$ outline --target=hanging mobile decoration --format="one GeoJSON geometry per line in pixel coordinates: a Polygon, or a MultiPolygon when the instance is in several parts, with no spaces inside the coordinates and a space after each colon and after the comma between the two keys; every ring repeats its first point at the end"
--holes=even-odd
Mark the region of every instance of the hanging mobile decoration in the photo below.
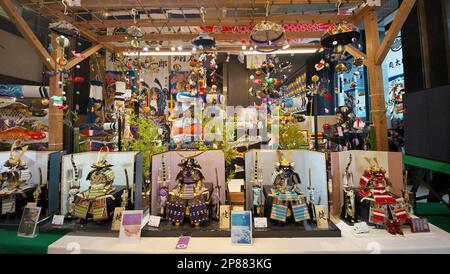
{"type": "MultiPolygon", "coordinates": [[[[360,36],[359,30],[356,26],[351,23],[344,21],[340,21],[338,22],[334,22],[325,32],[321,39],[321,45],[327,49],[331,49],[331,52],[330,56],[331,62],[336,63],[335,68],[338,73],[342,73],[347,71],[347,65],[345,59],[345,46],[355,42],[359,40],[360,36]]],[[[338,11],[338,16],[340,15],[340,11],[341,1],[338,1],[337,5],[338,11]]]]}
{"type": "Polygon", "coordinates": [[[285,31],[282,25],[272,22],[268,20],[270,3],[268,0],[266,2],[266,16],[265,20],[258,23],[252,30],[250,36],[251,41],[256,45],[256,50],[260,52],[273,52],[279,49],[279,46],[283,41],[285,37],[285,31]]]}

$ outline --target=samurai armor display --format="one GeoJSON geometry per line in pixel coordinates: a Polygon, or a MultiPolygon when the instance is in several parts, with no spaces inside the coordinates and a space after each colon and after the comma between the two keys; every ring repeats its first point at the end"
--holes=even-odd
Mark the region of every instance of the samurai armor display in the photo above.
{"type": "Polygon", "coordinates": [[[85,219],[89,210],[90,203],[89,200],[86,200],[80,197],[77,197],[75,201],[75,205],[74,212],[73,216],[76,218],[85,219]]]}
{"type": "Polygon", "coordinates": [[[14,214],[16,210],[16,204],[15,197],[11,195],[7,196],[3,196],[5,197],[1,198],[1,215],[10,214],[14,214]]]}
{"type": "Polygon", "coordinates": [[[209,213],[207,205],[209,202],[209,190],[204,186],[202,181],[204,177],[201,171],[201,168],[197,161],[192,157],[186,157],[188,158],[183,158],[179,165],[181,169],[177,175],[176,180],[179,184],[169,192],[169,197],[167,215],[168,219],[178,225],[184,222],[185,215],[189,216],[191,223],[197,225],[208,220],[208,215],[209,213]],[[205,202],[207,199],[208,203],[205,202]]]}
{"type": "Polygon", "coordinates": [[[90,208],[91,213],[93,216],[94,221],[98,221],[108,219],[107,209],[106,198],[99,198],[91,202],[91,210],[90,208]]]}
{"type": "Polygon", "coordinates": [[[310,217],[309,218],[308,208],[306,204],[299,204],[297,205],[292,205],[292,210],[294,217],[295,221],[298,222],[309,219],[310,217]]]}
{"type": "Polygon", "coordinates": [[[370,219],[371,223],[378,224],[384,224],[386,219],[387,211],[386,207],[372,207],[370,213],[370,219]]]}
{"type": "Polygon", "coordinates": [[[410,219],[409,215],[404,205],[403,199],[398,199],[388,191],[388,180],[386,177],[386,171],[384,168],[380,167],[376,159],[373,160],[366,158],[370,165],[364,172],[360,179],[360,188],[356,193],[355,203],[358,217],[373,224],[380,225],[385,225],[388,231],[393,234],[397,233],[403,235],[400,225],[410,219]],[[366,215],[367,210],[369,213],[368,219],[366,215]]]}
{"type": "Polygon", "coordinates": [[[405,207],[401,207],[397,208],[394,208],[392,211],[392,212],[395,216],[395,219],[399,221],[400,222],[406,222],[409,218],[407,211],[405,207]]]}
{"type": "Polygon", "coordinates": [[[186,208],[184,201],[180,200],[176,201],[172,201],[168,203],[168,205],[167,218],[171,221],[176,223],[180,223],[183,222],[185,214],[186,208]]]}
{"type": "Polygon", "coordinates": [[[190,222],[193,223],[198,223],[208,221],[207,210],[205,203],[199,200],[190,200],[189,203],[189,212],[190,222]]]}
{"type": "Polygon", "coordinates": [[[310,218],[306,204],[306,198],[300,191],[300,183],[301,183],[299,175],[293,169],[295,163],[291,163],[286,160],[281,161],[276,163],[276,169],[273,175],[273,186],[271,190],[272,194],[270,194],[273,198],[271,213],[270,218],[277,221],[286,222],[287,218],[293,215],[294,222],[299,222],[310,218]]]}
{"type": "MultiPolygon", "coordinates": [[[[112,197],[116,189],[112,185],[114,181],[115,177],[113,170],[111,169],[112,165],[107,162],[106,156],[91,166],[93,170],[89,172],[86,179],[91,182],[89,189],[79,194],[75,200],[75,205],[73,217],[81,219],[87,219],[90,213],[94,221],[99,221],[108,219],[110,215],[108,212],[108,204],[107,199],[110,198],[120,204],[121,204],[121,196],[117,197],[112,197]]],[[[110,208],[110,213],[114,210],[110,208]]]]}
{"type": "Polygon", "coordinates": [[[277,220],[282,222],[286,222],[286,219],[288,211],[288,207],[285,205],[278,204],[274,204],[273,206],[272,204],[271,214],[270,218],[274,220],[277,220]]]}

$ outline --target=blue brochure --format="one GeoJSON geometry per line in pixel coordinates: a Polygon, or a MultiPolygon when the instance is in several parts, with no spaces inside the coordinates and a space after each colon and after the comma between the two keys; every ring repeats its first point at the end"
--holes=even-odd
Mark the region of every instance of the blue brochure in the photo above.
{"type": "Polygon", "coordinates": [[[252,215],[251,211],[231,211],[231,238],[233,244],[242,245],[252,245],[252,215]]]}

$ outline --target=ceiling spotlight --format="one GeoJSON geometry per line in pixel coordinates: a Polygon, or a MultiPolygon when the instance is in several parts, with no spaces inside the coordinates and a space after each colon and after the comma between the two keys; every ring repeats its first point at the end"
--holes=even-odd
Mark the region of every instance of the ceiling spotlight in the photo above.
{"type": "Polygon", "coordinates": [[[173,45],[171,48],[171,51],[175,51],[175,47],[173,45]]]}
{"type": "Polygon", "coordinates": [[[283,47],[283,49],[287,49],[291,46],[289,44],[285,44],[283,47]]]}
{"type": "Polygon", "coordinates": [[[155,49],[156,51],[160,51],[160,49],[158,45],[155,49]]]}
{"type": "Polygon", "coordinates": [[[183,47],[181,45],[177,47],[178,52],[179,51],[183,50],[183,47]]]}
{"type": "Polygon", "coordinates": [[[242,50],[246,50],[246,45],[242,45],[242,50]]]}
{"type": "Polygon", "coordinates": [[[248,49],[251,51],[255,50],[254,49],[252,46],[248,49]]]}
{"type": "Polygon", "coordinates": [[[197,50],[195,46],[193,46],[192,49],[192,51],[196,52],[195,51],[197,50]]]}
{"type": "Polygon", "coordinates": [[[148,51],[150,49],[148,47],[144,47],[143,50],[144,51],[148,51]]]}

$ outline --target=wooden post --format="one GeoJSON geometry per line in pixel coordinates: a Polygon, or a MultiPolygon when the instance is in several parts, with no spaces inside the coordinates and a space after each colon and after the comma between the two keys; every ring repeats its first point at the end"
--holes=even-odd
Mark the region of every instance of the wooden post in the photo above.
{"type": "Polygon", "coordinates": [[[372,122],[375,127],[376,132],[375,136],[376,140],[376,150],[384,151],[388,151],[387,127],[385,102],[383,82],[382,66],[376,62],[377,52],[380,47],[380,43],[378,27],[378,20],[375,8],[371,9],[364,17],[364,21],[366,40],[366,47],[367,57],[366,64],[368,68],[371,111],[372,122]]]}
{"type": "MultiPolygon", "coordinates": [[[[48,149],[51,150],[63,150],[63,111],[57,107],[50,103],[49,108],[49,123],[48,140],[49,138],[48,149]]],[[[63,88],[59,86],[60,76],[59,72],[60,66],[56,63],[56,73],[49,78],[50,97],[55,96],[62,96],[63,88]]],[[[57,34],[52,32],[51,42],[53,49],[54,49],[51,54],[54,60],[62,56],[62,53],[59,46],[56,41],[57,34]]]]}

